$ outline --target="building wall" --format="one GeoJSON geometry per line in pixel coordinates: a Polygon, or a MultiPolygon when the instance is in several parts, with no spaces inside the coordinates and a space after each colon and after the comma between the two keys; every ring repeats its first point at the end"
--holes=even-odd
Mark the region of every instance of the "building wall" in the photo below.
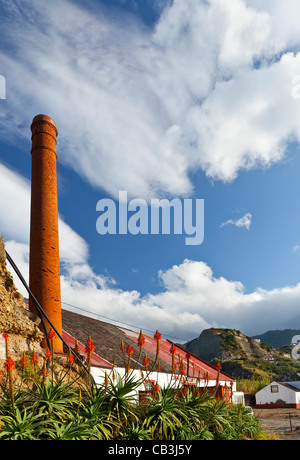
{"type": "MultiPolygon", "coordinates": [[[[135,376],[136,380],[141,382],[140,383],[137,388],[137,392],[146,391],[145,383],[148,381],[158,385],[162,388],[170,387],[173,388],[179,388],[187,384],[212,388],[216,386],[216,381],[211,379],[208,383],[203,380],[199,381],[195,378],[191,378],[187,379],[183,376],[169,374],[161,372],[147,372],[139,370],[133,370],[130,374],[135,376]]],[[[100,385],[104,383],[105,375],[105,371],[110,380],[113,377],[112,370],[96,367],[91,367],[91,373],[96,383],[100,385]]],[[[114,370],[115,374],[123,378],[125,375],[125,368],[115,368],[114,370]]],[[[225,385],[229,388],[231,383],[220,380],[219,385],[225,387],[225,385]]],[[[232,391],[236,391],[236,382],[233,382],[232,391]]]]}
{"type": "Polygon", "coordinates": [[[256,399],[256,406],[262,408],[279,407],[287,407],[300,408],[300,392],[289,388],[284,385],[282,385],[278,382],[274,381],[256,393],[255,397],[256,399]]]}

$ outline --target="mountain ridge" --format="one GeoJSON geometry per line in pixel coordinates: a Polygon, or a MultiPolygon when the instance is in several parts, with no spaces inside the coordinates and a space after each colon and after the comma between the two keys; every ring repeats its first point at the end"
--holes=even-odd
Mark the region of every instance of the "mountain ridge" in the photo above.
{"type": "Polygon", "coordinates": [[[260,342],[265,342],[275,348],[279,348],[284,346],[286,345],[290,345],[292,344],[292,340],[294,336],[299,335],[299,340],[300,338],[300,329],[287,329],[281,330],[278,329],[274,330],[269,330],[262,334],[259,334],[252,336],[255,339],[259,339],[262,341],[260,342]]]}
{"type": "Polygon", "coordinates": [[[215,328],[210,328],[202,331],[198,338],[192,340],[184,344],[184,348],[207,362],[211,362],[215,360],[223,361],[235,359],[247,358],[257,356],[262,357],[267,354],[266,349],[261,346],[254,338],[250,337],[235,329],[215,328]]]}

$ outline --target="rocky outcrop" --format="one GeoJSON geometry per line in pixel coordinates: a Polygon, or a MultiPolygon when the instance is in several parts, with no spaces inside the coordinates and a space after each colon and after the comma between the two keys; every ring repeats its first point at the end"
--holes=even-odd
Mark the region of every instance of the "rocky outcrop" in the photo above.
{"type": "Polygon", "coordinates": [[[247,358],[255,356],[263,356],[266,352],[260,347],[259,343],[252,338],[247,336],[236,330],[232,329],[218,329],[212,328],[210,329],[203,330],[199,337],[185,344],[184,346],[187,350],[206,361],[211,362],[215,359],[222,361],[230,360],[234,359],[247,358]]]}
{"type": "Polygon", "coordinates": [[[4,359],[5,355],[5,342],[3,336],[4,332],[9,334],[9,347],[11,356],[19,357],[25,351],[32,350],[39,351],[41,342],[43,335],[39,327],[40,319],[25,308],[24,298],[20,293],[15,286],[13,278],[6,265],[6,256],[3,238],[0,238],[0,359],[4,359]]]}

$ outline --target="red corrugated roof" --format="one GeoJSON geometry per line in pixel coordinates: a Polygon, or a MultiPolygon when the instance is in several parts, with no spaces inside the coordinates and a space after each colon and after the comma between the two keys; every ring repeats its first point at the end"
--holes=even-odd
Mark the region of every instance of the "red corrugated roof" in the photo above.
{"type": "MultiPolygon", "coordinates": [[[[172,366],[172,355],[170,351],[172,343],[175,348],[175,363],[178,371],[180,361],[181,359],[185,367],[185,371],[187,371],[187,353],[189,353],[189,376],[204,378],[207,372],[210,380],[216,380],[218,371],[214,366],[204,361],[200,358],[176,344],[168,340],[161,339],[160,343],[159,360],[160,361],[172,366]]],[[[156,355],[157,343],[154,337],[143,333],[145,340],[144,350],[156,355]]],[[[93,353],[91,365],[107,368],[112,368],[113,364],[95,353],[93,353]]],[[[138,332],[119,327],[116,327],[127,337],[137,343],[139,334],[138,332]]],[[[66,342],[71,348],[75,348],[75,338],[70,334],[63,330],[63,337],[66,342]]],[[[220,372],[219,379],[223,381],[233,382],[235,379],[221,370],[220,372]]],[[[85,345],[78,341],[79,353],[86,358],[85,345]]],[[[83,317],[86,321],[89,318],[83,317]]],[[[76,314],[76,318],[81,316],[76,314]]]]}
{"type": "MultiPolygon", "coordinates": [[[[180,346],[168,340],[160,339],[159,361],[163,361],[172,366],[172,362],[171,345],[173,344],[175,348],[175,363],[178,371],[181,359],[187,373],[188,354],[189,356],[189,376],[204,379],[208,372],[209,380],[216,380],[218,372],[216,368],[198,357],[189,352],[180,346]]],[[[157,349],[157,342],[155,338],[149,335],[143,333],[145,340],[144,349],[154,354],[155,356],[157,349]]],[[[223,381],[234,381],[235,379],[224,372],[220,371],[219,379],[223,381]]],[[[130,334],[124,334],[133,340],[137,343],[138,339],[139,333],[130,330],[130,334]]]]}
{"type": "MultiPolygon", "coordinates": [[[[109,368],[113,368],[113,364],[109,362],[95,353],[92,353],[91,361],[91,365],[94,366],[109,368]]],[[[62,336],[63,338],[70,348],[74,349],[75,347],[75,338],[71,336],[71,335],[64,331],[62,331],[62,336]]],[[[85,345],[84,345],[78,341],[77,340],[78,345],[78,349],[80,354],[86,358],[87,354],[85,350],[85,345]]]]}

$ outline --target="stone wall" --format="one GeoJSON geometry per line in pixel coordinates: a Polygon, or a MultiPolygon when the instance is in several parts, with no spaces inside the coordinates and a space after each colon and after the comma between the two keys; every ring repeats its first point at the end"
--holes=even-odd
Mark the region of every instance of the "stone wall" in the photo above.
{"type": "Polygon", "coordinates": [[[43,335],[39,327],[40,319],[25,308],[24,298],[20,293],[15,286],[13,277],[7,268],[5,248],[3,238],[0,238],[0,359],[5,359],[5,342],[3,336],[4,332],[9,334],[9,349],[11,356],[16,358],[21,356],[24,351],[33,351],[40,352],[40,345],[43,335]]]}

